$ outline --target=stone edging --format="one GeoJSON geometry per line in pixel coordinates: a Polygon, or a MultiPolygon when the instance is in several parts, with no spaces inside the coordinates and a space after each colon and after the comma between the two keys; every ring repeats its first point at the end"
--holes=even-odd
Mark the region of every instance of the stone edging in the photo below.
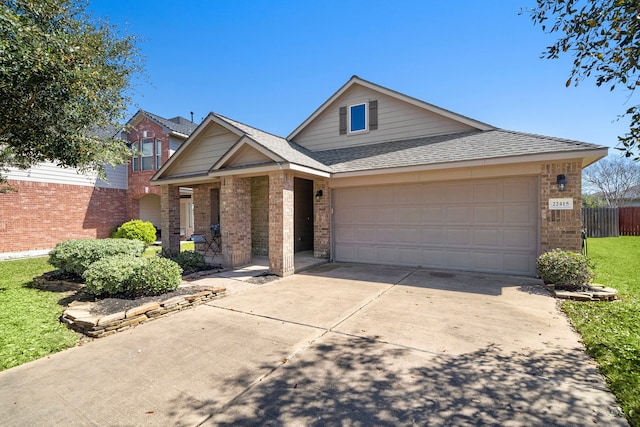
{"type": "Polygon", "coordinates": [[[188,295],[176,296],[160,302],[150,302],[128,310],[106,315],[96,315],[91,313],[91,302],[72,302],[61,317],[61,321],[74,330],[92,338],[105,337],[166,315],[199,305],[218,297],[226,291],[224,287],[206,288],[198,287],[198,292],[188,295]]]}
{"type": "Polygon", "coordinates": [[[553,285],[547,285],[547,289],[557,298],[578,301],[614,301],[618,299],[618,293],[616,289],[597,284],[590,284],[587,289],[574,291],[560,290],[556,290],[553,285]]]}

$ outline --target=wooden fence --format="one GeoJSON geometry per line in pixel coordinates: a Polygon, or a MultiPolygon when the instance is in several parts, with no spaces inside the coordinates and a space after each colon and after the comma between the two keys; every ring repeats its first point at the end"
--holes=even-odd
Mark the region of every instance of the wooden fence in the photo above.
{"type": "Polygon", "coordinates": [[[625,236],[640,236],[640,207],[620,207],[619,210],[619,234],[625,236]]]}
{"type": "Polygon", "coordinates": [[[586,231],[588,237],[607,237],[630,236],[640,236],[640,207],[622,207],[620,208],[582,208],[583,227],[586,231]]]}

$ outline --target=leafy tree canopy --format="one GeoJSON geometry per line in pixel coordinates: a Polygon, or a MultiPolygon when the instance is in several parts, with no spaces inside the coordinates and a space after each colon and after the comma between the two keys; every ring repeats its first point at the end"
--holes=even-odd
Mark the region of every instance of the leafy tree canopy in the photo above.
{"type": "MultiPolygon", "coordinates": [[[[593,77],[597,86],[605,86],[613,90],[617,87],[622,87],[632,92],[640,85],[639,63],[640,49],[640,2],[636,0],[537,0],[537,7],[528,10],[534,23],[540,25],[543,31],[557,34],[561,37],[552,45],[547,47],[544,55],[550,59],[566,55],[573,56],[573,67],[569,78],[566,83],[567,87],[572,84],[576,85],[587,77],[593,77]]],[[[627,109],[620,117],[630,117],[630,129],[628,133],[618,137],[620,144],[618,148],[624,152],[626,157],[634,157],[634,161],[640,159],[640,155],[637,151],[640,147],[640,104],[627,109]]]]}
{"type": "Polygon", "coordinates": [[[94,170],[104,176],[104,164],[120,164],[126,161],[128,153],[126,146],[113,135],[124,115],[129,98],[127,94],[132,85],[132,77],[141,70],[141,62],[134,36],[120,36],[114,27],[94,19],[86,12],[86,3],[75,0],[1,0],[0,5],[0,172],[6,172],[7,167],[27,168],[43,161],[50,161],[64,167],[75,167],[83,171],[94,170]],[[104,129],[115,130],[105,134],[104,129]]]}

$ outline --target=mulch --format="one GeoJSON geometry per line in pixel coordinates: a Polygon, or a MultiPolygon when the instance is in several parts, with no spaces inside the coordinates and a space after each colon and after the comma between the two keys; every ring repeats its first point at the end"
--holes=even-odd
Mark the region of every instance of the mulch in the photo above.
{"type": "MultiPolygon", "coordinates": [[[[173,291],[159,295],[133,298],[125,295],[107,296],[95,296],[77,288],[83,285],[76,277],[62,274],[58,271],[53,271],[40,276],[46,282],[37,287],[51,291],[60,292],[65,296],[58,302],[65,307],[75,302],[92,302],[91,313],[98,315],[107,315],[124,311],[152,302],[161,302],[177,296],[191,295],[207,288],[199,286],[183,286],[173,291]]],[[[247,283],[262,284],[278,279],[277,275],[269,273],[262,273],[248,280],[247,283]]],[[[186,282],[191,281],[217,273],[220,269],[192,273],[182,277],[186,282]]]]}

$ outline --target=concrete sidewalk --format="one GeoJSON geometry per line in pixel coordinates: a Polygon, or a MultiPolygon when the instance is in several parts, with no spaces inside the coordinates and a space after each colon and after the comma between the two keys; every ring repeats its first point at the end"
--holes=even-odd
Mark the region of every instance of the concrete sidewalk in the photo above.
{"type": "Polygon", "coordinates": [[[0,411],[3,425],[343,425],[479,424],[510,425],[627,425],[617,414],[615,402],[557,305],[535,281],[524,278],[345,264],[330,264],[263,285],[254,285],[225,298],[0,373],[0,411]]]}

